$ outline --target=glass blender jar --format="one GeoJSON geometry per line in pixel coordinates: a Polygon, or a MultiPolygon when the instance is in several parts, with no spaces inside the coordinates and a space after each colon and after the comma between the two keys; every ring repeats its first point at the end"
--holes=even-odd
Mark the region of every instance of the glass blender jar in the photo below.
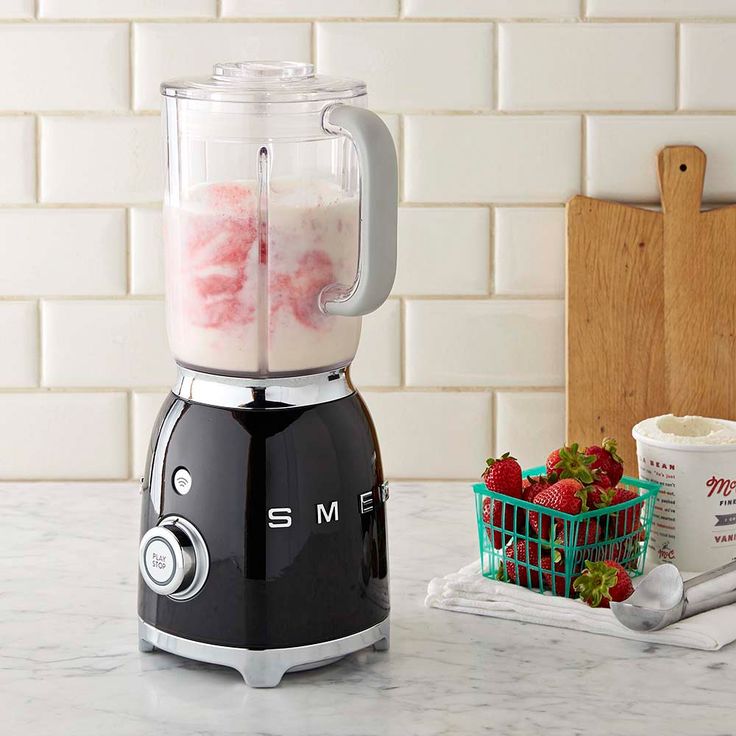
{"type": "Polygon", "coordinates": [[[360,336],[361,316],[377,308],[389,295],[395,273],[397,184],[395,150],[389,133],[379,117],[360,106],[367,91],[362,82],[315,75],[311,64],[283,62],[247,62],[216,65],[211,78],[163,83],[167,175],[164,214],[168,338],[176,361],[184,367],[209,373],[259,378],[313,374],[345,366],[354,358],[360,336]]]}

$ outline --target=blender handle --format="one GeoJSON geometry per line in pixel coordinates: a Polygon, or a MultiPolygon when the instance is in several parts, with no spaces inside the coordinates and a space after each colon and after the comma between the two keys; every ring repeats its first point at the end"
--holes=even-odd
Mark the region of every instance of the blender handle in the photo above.
{"type": "Polygon", "coordinates": [[[343,104],[336,104],[327,108],[323,115],[323,128],[330,133],[347,136],[352,142],[357,152],[360,170],[360,228],[357,276],[350,289],[335,285],[327,287],[321,294],[321,308],[327,315],[360,316],[376,310],[388,297],[393,286],[396,269],[397,216],[398,198],[398,176],[396,151],[390,132],[379,116],[367,109],[343,104]]]}

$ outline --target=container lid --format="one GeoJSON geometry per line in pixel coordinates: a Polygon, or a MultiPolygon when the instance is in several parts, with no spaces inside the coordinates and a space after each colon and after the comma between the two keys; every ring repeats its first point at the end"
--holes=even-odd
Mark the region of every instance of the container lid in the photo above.
{"type": "Polygon", "coordinates": [[[362,81],[317,75],[312,64],[299,62],[275,61],[246,61],[242,62],[217,63],[214,67],[213,74],[209,78],[179,79],[161,83],[161,95],[190,99],[229,102],[248,102],[271,103],[346,99],[366,94],[366,85],[362,81]]]}

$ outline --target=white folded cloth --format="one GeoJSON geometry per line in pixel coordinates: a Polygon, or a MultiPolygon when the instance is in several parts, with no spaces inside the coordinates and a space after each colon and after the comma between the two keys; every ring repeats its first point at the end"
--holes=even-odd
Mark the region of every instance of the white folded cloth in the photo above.
{"type": "Polygon", "coordinates": [[[480,562],[476,561],[447,576],[431,579],[424,605],[441,609],[580,630],[646,642],[672,645],[704,650],[717,650],[736,640],[736,603],[699,614],[656,632],[643,633],[631,631],[618,622],[609,609],[601,608],[595,609],[578,600],[541,594],[512,584],[483,577],[480,572],[480,562]]]}

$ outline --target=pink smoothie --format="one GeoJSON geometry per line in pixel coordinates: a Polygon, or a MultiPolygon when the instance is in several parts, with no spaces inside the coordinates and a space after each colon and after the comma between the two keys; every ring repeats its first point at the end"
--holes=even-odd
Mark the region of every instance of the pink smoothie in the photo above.
{"type": "Polygon", "coordinates": [[[179,362],[196,368],[249,375],[305,373],[347,364],[354,356],[360,332],[360,318],[325,316],[318,307],[322,289],[335,283],[350,287],[356,274],[359,217],[357,197],[346,196],[338,187],[326,181],[275,180],[259,208],[256,182],[241,181],[200,185],[191,189],[179,207],[166,206],[164,227],[166,259],[168,328],[172,351],[179,362]]]}

